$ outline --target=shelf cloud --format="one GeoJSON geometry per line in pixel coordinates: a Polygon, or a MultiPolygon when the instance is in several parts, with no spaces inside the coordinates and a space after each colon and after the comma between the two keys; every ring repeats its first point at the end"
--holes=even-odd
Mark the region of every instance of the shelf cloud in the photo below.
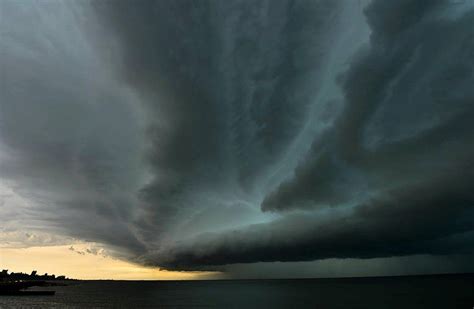
{"type": "Polygon", "coordinates": [[[1,232],[14,234],[21,229],[104,244],[112,255],[138,263],[173,270],[226,270],[232,264],[311,261],[326,259],[360,259],[411,256],[441,256],[474,254],[474,87],[474,5],[449,1],[335,1],[331,0],[223,1],[143,1],[115,0],[70,2],[9,1],[1,1],[2,40],[0,110],[0,198],[1,232]]]}

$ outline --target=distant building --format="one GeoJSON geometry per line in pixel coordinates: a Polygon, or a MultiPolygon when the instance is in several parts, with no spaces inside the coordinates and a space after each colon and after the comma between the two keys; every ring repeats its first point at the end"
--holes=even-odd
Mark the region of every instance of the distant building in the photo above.
{"type": "Polygon", "coordinates": [[[14,272],[8,273],[8,270],[3,269],[0,273],[0,279],[2,282],[6,280],[14,281],[21,280],[71,280],[64,276],[57,276],[53,274],[49,275],[46,273],[43,275],[38,275],[36,270],[31,272],[31,274],[24,273],[20,272],[16,273],[14,272]]]}
{"type": "Polygon", "coordinates": [[[0,279],[5,278],[9,277],[8,276],[8,270],[5,270],[4,268],[0,274],[0,279]]]}

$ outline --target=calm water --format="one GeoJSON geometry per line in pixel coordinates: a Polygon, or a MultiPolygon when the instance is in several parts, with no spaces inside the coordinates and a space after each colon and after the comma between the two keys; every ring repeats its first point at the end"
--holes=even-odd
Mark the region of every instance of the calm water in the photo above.
{"type": "Polygon", "coordinates": [[[100,281],[89,281],[64,287],[55,287],[56,296],[16,297],[0,296],[0,308],[467,308],[472,309],[474,305],[474,275],[462,276],[380,278],[346,279],[263,280],[160,282],[100,281]]]}

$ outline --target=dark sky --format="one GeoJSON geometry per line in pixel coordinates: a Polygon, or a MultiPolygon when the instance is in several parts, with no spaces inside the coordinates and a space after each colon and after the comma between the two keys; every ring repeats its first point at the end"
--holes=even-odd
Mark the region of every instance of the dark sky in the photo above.
{"type": "Polygon", "coordinates": [[[100,243],[115,257],[171,270],[224,270],[230,277],[370,274],[459,271],[473,271],[474,226],[474,1],[376,0],[368,1],[332,0],[258,0],[206,1],[180,0],[24,1],[4,0],[0,2],[0,83],[0,232],[23,246],[55,244],[65,237],[100,243]],[[21,238],[21,231],[49,237],[21,238]]]}

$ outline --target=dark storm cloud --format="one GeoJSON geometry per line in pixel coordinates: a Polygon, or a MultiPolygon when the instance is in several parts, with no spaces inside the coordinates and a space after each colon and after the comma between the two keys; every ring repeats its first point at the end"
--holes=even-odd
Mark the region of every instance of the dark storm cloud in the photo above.
{"type": "Polygon", "coordinates": [[[412,181],[430,180],[459,160],[471,162],[473,151],[472,141],[474,131],[472,124],[474,92],[471,85],[474,80],[472,54],[474,49],[473,34],[473,14],[469,13],[455,21],[431,17],[434,6],[441,10],[446,7],[430,2],[403,1],[395,3],[375,2],[366,10],[368,21],[372,28],[371,47],[356,57],[342,84],[346,99],[344,110],[332,129],[325,139],[314,142],[311,155],[297,168],[295,177],[284,183],[263,202],[262,209],[274,210],[331,205],[358,197],[363,190],[373,191],[382,190],[412,181]],[[444,38],[441,45],[439,37],[444,38]],[[386,14],[391,18],[383,18],[386,14]]]}
{"type": "Polygon", "coordinates": [[[1,191],[8,187],[17,199],[10,199],[2,210],[2,226],[23,231],[30,229],[41,230],[94,241],[102,241],[114,246],[140,251],[142,246],[131,231],[126,220],[134,213],[123,204],[129,204],[134,198],[133,190],[139,177],[137,170],[140,159],[135,152],[140,147],[141,139],[133,107],[125,101],[126,92],[120,90],[108,76],[90,47],[85,41],[81,28],[88,20],[80,9],[65,3],[42,3],[39,7],[30,2],[1,1],[0,7],[2,34],[1,46],[0,141],[1,158],[0,163],[1,191]],[[8,209],[15,209],[14,215],[9,215],[8,209]]]}
{"type": "Polygon", "coordinates": [[[331,258],[366,258],[400,256],[416,254],[434,254],[473,253],[474,237],[474,198],[472,182],[468,181],[473,178],[472,165],[458,167],[441,179],[386,192],[383,197],[374,198],[348,212],[314,215],[307,214],[291,215],[272,223],[255,225],[242,230],[237,230],[225,233],[206,234],[189,240],[145,257],[145,262],[153,264],[156,260],[158,265],[173,269],[192,269],[227,264],[278,261],[302,261],[331,258]]]}
{"type": "Polygon", "coordinates": [[[385,258],[411,255],[471,255],[474,242],[474,159],[474,87],[474,14],[470,5],[453,5],[448,1],[372,1],[363,11],[364,1],[303,0],[251,1],[139,1],[113,0],[53,3],[4,1],[2,5],[0,147],[0,193],[12,195],[1,202],[2,230],[15,232],[23,227],[100,243],[114,256],[169,269],[233,269],[228,264],[285,261],[309,261],[325,259],[385,258]]]}
{"type": "Polygon", "coordinates": [[[130,257],[160,246],[162,241],[170,242],[197,232],[221,230],[267,220],[258,210],[259,200],[265,189],[268,173],[293,143],[295,138],[310,119],[307,112],[313,96],[318,93],[335,34],[341,27],[341,2],[325,1],[232,2],[148,1],[102,1],[53,3],[1,1],[2,45],[1,140],[1,189],[13,191],[21,207],[13,200],[2,209],[3,227],[14,230],[29,228],[101,243],[115,248],[130,257]],[[142,164],[143,156],[149,168],[142,164]]]}
{"type": "Polygon", "coordinates": [[[372,29],[370,46],[354,57],[351,67],[342,79],[341,86],[345,95],[345,106],[337,120],[321,139],[314,141],[307,159],[296,170],[294,177],[280,185],[277,190],[266,197],[262,205],[263,210],[282,211],[338,206],[344,208],[339,212],[316,215],[308,213],[267,224],[257,225],[223,234],[208,234],[160,251],[148,259],[170,268],[186,269],[196,266],[262,261],[291,261],[355,257],[360,258],[394,256],[417,254],[445,254],[469,251],[473,243],[473,225],[474,202],[472,194],[473,174],[469,172],[474,164],[473,132],[474,100],[473,84],[474,18],[472,11],[456,19],[444,18],[440,12],[446,8],[447,3],[404,1],[393,4],[376,0],[366,11],[368,22],[372,29]]]}
{"type": "Polygon", "coordinates": [[[306,120],[305,112],[311,99],[317,92],[325,55],[329,52],[332,27],[336,28],[341,5],[338,1],[243,1],[227,2],[205,1],[183,1],[101,1],[94,4],[99,16],[121,44],[123,79],[139,91],[145,108],[150,111],[149,130],[149,160],[156,176],[152,182],[140,192],[147,205],[146,216],[138,223],[148,240],[158,239],[167,229],[167,225],[174,225],[176,216],[187,216],[190,208],[198,209],[215,205],[200,205],[193,192],[207,190],[211,187],[217,196],[226,195],[229,187],[252,191],[256,180],[278,157],[301,129],[306,120]]]}

